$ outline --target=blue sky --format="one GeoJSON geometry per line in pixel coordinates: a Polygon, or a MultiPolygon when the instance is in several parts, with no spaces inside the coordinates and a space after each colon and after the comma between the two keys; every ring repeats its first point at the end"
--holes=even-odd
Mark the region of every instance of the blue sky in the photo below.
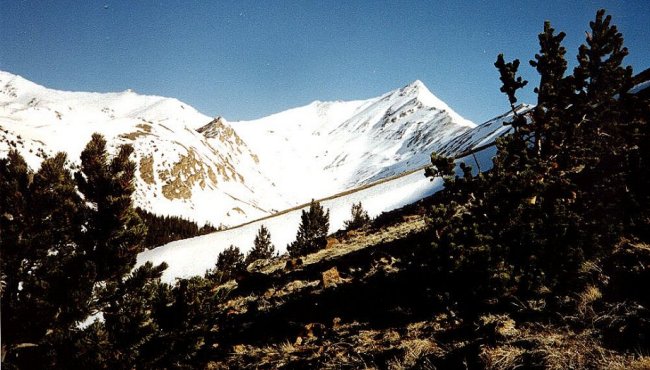
{"type": "MultiPolygon", "coordinates": [[[[650,1],[315,1],[224,1],[168,0],[40,1],[0,0],[0,69],[15,73],[40,84],[56,89],[105,92],[132,89],[139,93],[176,97],[210,116],[222,115],[229,120],[252,119],[317,100],[346,100],[370,98],[400,87],[416,79],[422,80],[432,92],[465,117],[479,123],[508,109],[507,98],[500,93],[498,75],[493,65],[498,53],[503,52],[507,59],[521,58],[523,76],[535,83],[535,72],[527,63],[538,49],[537,37],[546,19],[568,34],[565,44],[571,64],[598,7],[605,7],[624,35],[630,55],[626,60],[637,72],[650,67],[650,1]]],[[[519,100],[535,103],[531,85],[519,100]]]]}

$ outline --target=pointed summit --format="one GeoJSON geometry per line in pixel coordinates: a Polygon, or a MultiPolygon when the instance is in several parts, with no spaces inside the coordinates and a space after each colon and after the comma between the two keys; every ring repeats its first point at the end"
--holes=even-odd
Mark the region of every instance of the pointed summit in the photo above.
{"type": "Polygon", "coordinates": [[[234,131],[222,116],[217,116],[212,120],[208,123],[196,129],[197,132],[202,134],[207,138],[221,138],[222,140],[233,135],[234,131]]]}
{"type": "Polygon", "coordinates": [[[399,90],[401,94],[414,97],[425,106],[448,112],[454,121],[462,125],[474,127],[474,123],[460,116],[454,111],[444,102],[433,94],[421,80],[416,80],[399,90]]]}
{"type": "Polygon", "coordinates": [[[428,91],[428,90],[424,84],[421,80],[417,79],[409,84],[407,87],[411,87],[417,89],[424,89],[428,91]]]}

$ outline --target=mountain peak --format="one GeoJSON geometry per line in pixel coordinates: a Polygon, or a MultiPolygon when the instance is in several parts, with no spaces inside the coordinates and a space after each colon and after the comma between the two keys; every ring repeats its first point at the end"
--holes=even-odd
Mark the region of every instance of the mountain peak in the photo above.
{"type": "Polygon", "coordinates": [[[417,89],[422,89],[422,88],[428,91],[428,90],[424,84],[421,80],[417,79],[418,80],[415,80],[406,86],[409,87],[417,89]]]}
{"type": "Polygon", "coordinates": [[[441,104],[446,106],[446,104],[436,97],[431,92],[421,80],[415,80],[401,89],[401,92],[407,95],[412,95],[416,97],[425,104],[436,107],[441,104]]]}
{"type": "Polygon", "coordinates": [[[474,127],[474,123],[462,117],[455,112],[444,102],[433,94],[421,80],[416,80],[399,90],[400,95],[406,95],[415,98],[424,105],[429,107],[448,112],[456,122],[462,125],[474,127]]]}

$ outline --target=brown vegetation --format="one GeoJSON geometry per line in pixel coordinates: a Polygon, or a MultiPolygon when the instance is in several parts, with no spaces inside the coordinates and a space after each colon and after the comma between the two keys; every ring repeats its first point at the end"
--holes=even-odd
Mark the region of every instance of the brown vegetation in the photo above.
{"type": "Polygon", "coordinates": [[[139,166],[140,176],[145,183],[151,185],[155,184],[154,170],[153,168],[154,162],[153,155],[148,155],[150,156],[145,156],[140,159],[139,166]]]}

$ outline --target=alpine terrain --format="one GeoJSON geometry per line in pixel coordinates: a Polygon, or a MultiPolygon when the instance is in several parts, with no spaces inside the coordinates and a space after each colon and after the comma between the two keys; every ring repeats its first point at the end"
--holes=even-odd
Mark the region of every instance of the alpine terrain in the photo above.
{"type": "Polygon", "coordinates": [[[180,216],[201,223],[231,226],[272,214],[285,209],[423,166],[429,161],[429,154],[476,125],[464,119],[436,97],[419,81],[372,99],[347,102],[317,102],[252,121],[231,123],[222,117],[210,118],[177,99],[139,95],[131,91],[116,93],[63,92],[46,88],[7,72],[0,72],[0,156],[5,156],[11,148],[17,149],[35,169],[45,157],[64,150],[72,161],[78,161],[79,154],[94,131],[106,136],[111,149],[125,143],[133,145],[138,168],[134,204],[155,214],[180,216]]]}
{"type": "Polygon", "coordinates": [[[139,95],[131,91],[103,94],[51,90],[7,72],[0,72],[0,259],[1,330],[0,365],[4,369],[419,369],[650,369],[650,70],[636,72],[623,62],[629,52],[610,16],[598,9],[570,70],[563,41],[566,35],[544,22],[537,51],[527,63],[540,75],[531,106],[517,100],[528,83],[519,74],[520,61],[498,54],[494,64],[509,111],[478,126],[462,118],[418,81],[375,98],[345,102],[317,102],[251,121],[229,122],[223,117],[210,118],[176,99],[139,95]],[[186,219],[224,227],[200,226],[186,219]]]}

